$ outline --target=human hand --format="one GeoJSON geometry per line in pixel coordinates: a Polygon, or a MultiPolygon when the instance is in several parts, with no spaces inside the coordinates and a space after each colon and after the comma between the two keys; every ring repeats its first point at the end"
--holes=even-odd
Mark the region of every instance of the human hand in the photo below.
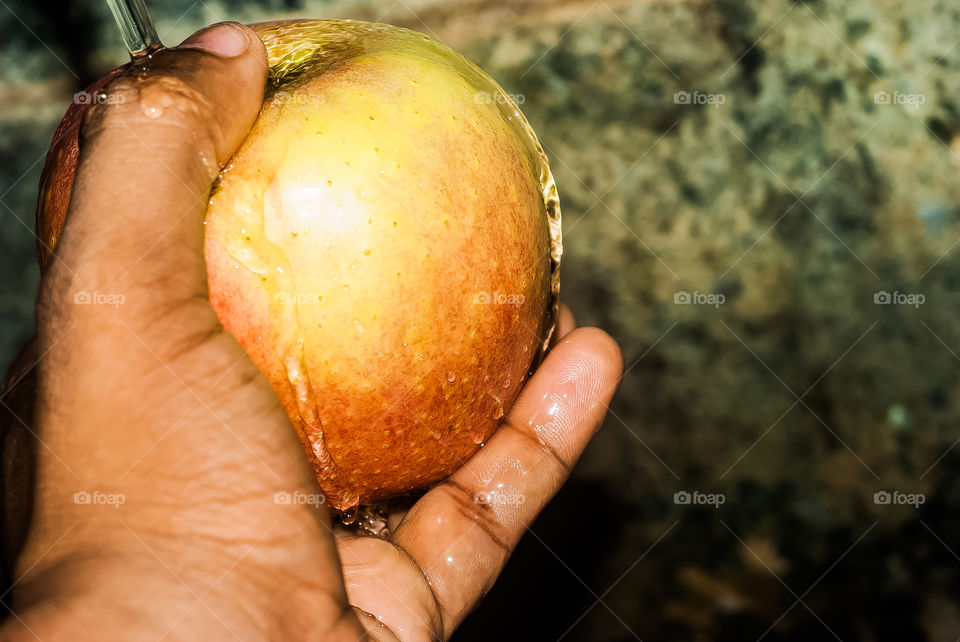
{"type": "Polygon", "coordinates": [[[203,254],[203,218],[212,181],[244,137],[259,109],[266,77],[265,51],[253,32],[233,23],[202,31],[180,48],[159,53],[145,76],[126,75],[111,82],[109,94],[124,99],[91,107],[81,131],[81,150],[68,219],[42,283],[38,308],[38,383],[34,428],[40,440],[31,535],[18,563],[11,613],[2,630],[4,638],[188,639],[238,637],[245,639],[446,639],[490,587],[527,526],[558,489],[600,423],[623,365],[617,345],[599,329],[574,329],[573,316],[564,309],[557,342],[491,440],[455,474],[423,495],[386,539],[360,537],[332,525],[327,511],[308,504],[276,504],[276,492],[320,492],[294,431],[273,390],[233,338],[223,330],[209,304],[203,254]],[[77,291],[123,294],[122,306],[69,305],[77,291]],[[124,498],[120,507],[76,505],[73,493],[88,490],[124,498]],[[524,501],[482,503],[475,500],[500,489],[524,501]]]}

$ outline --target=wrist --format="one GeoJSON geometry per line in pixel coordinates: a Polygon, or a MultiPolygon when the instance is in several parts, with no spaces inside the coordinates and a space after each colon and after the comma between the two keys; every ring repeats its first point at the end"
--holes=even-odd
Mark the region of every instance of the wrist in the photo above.
{"type": "Polygon", "coordinates": [[[0,639],[13,641],[43,639],[97,640],[220,639],[238,638],[248,640],[326,639],[334,641],[362,639],[363,630],[352,610],[327,587],[257,562],[234,546],[225,546],[219,554],[216,550],[220,543],[208,542],[208,546],[181,547],[172,539],[166,547],[151,540],[136,551],[77,550],[49,563],[38,562],[13,589],[12,613],[0,629],[0,639]]]}
{"type": "MultiPolygon", "coordinates": [[[[142,556],[75,551],[49,563],[39,562],[13,590],[12,610],[16,616],[5,621],[3,639],[78,639],[158,639],[173,628],[174,622],[197,635],[208,633],[214,638],[223,632],[223,624],[213,629],[214,616],[196,600],[200,593],[191,587],[199,581],[198,577],[178,579],[173,569],[164,569],[159,561],[144,549],[142,556]]],[[[220,608],[216,614],[221,618],[234,619],[220,608]]],[[[212,604],[217,596],[208,594],[203,599],[212,604]]],[[[232,626],[243,626],[238,622],[232,626]]]]}

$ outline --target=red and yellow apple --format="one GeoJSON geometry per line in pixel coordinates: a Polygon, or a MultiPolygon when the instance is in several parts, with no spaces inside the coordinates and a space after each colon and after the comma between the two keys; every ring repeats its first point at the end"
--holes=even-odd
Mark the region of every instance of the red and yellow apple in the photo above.
{"type": "MultiPolygon", "coordinates": [[[[422,34],[385,25],[346,21],[298,21],[254,26],[266,46],[271,73],[263,106],[249,135],[220,174],[207,210],[205,251],[211,302],[225,328],[234,334],[275,389],[299,435],[330,505],[341,510],[429,485],[452,473],[489,438],[516,398],[526,376],[545,350],[556,320],[560,244],[557,196],[543,151],[516,105],[491,78],[451,49],[422,34]]],[[[74,133],[50,151],[39,208],[40,237],[52,248],[63,224],[76,157],[74,133]]]]}

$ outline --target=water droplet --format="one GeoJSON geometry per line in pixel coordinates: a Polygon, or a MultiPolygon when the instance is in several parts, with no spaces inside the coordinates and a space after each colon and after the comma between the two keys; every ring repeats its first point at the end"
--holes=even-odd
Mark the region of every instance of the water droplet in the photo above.
{"type": "Polygon", "coordinates": [[[474,444],[478,445],[482,445],[484,442],[485,436],[483,432],[472,433],[471,438],[474,444]]]}
{"type": "Polygon", "coordinates": [[[510,378],[507,378],[503,384],[503,388],[506,389],[510,388],[511,384],[511,382],[510,378]]]}
{"type": "Polygon", "coordinates": [[[493,420],[499,420],[505,415],[503,405],[498,402],[494,409],[492,416],[493,420]]]}
{"type": "Polygon", "coordinates": [[[358,515],[358,510],[356,506],[352,506],[344,510],[340,515],[340,519],[343,524],[348,526],[353,524],[356,522],[358,515]]]}
{"type": "Polygon", "coordinates": [[[455,372],[449,371],[446,376],[448,382],[455,382],[456,378],[455,372]]]}

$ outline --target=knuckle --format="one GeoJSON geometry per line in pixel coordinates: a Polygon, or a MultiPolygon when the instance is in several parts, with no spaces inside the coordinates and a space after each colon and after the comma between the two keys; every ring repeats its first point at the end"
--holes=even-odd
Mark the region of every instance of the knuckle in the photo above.
{"type": "Polygon", "coordinates": [[[481,529],[490,543],[508,554],[511,548],[506,539],[504,528],[495,510],[490,506],[482,504],[478,504],[470,490],[452,480],[448,479],[445,483],[438,487],[444,491],[453,508],[463,519],[465,524],[470,524],[481,529]]]}
{"type": "Polygon", "coordinates": [[[81,124],[80,137],[84,139],[110,131],[137,132],[145,128],[167,130],[175,130],[175,135],[181,139],[185,135],[190,138],[203,137],[209,140],[213,139],[211,128],[214,112],[210,99],[193,83],[189,73],[172,69],[153,69],[147,75],[124,74],[110,81],[101,91],[101,98],[91,101],[81,124]]]}
{"type": "Polygon", "coordinates": [[[501,429],[505,428],[519,439],[522,445],[527,448],[539,458],[544,457],[555,465],[557,469],[565,476],[570,475],[576,457],[563,456],[556,442],[566,437],[562,433],[558,434],[556,430],[545,430],[543,434],[535,434],[530,431],[517,427],[511,420],[502,424],[501,429]]]}

